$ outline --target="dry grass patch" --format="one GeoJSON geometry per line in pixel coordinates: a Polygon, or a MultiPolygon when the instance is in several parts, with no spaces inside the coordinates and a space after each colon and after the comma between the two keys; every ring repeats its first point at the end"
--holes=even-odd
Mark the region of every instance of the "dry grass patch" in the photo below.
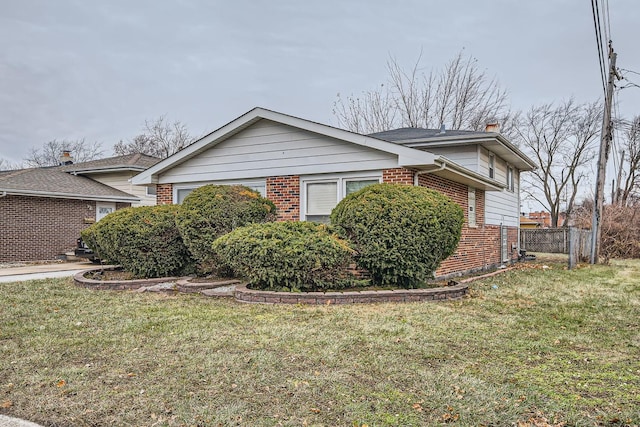
{"type": "Polygon", "coordinates": [[[285,425],[474,425],[541,425],[542,419],[550,425],[639,425],[640,389],[640,261],[626,261],[607,266],[583,267],[570,273],[557,263],[548,268],[523,268],[472,284],[472,296],[463,300],[440,303],[390,304],[317,307],[246,305],[223,299],[208,299],[193,295],[165,295],[89,290],[74,287],[70,280],[35,281],[0,285],[0,413],[22,417],[48,425],[166,425],[170,426],[285,425]]]}

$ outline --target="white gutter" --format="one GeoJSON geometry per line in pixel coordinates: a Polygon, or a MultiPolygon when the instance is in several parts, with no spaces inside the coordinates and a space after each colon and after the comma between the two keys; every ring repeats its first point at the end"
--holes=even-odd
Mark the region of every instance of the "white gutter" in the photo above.
{"type": "Polygon", "coordinates": [[[414,175],[414,186],[419,186],[419,175],[427,174],[435,172],[444,170],[446,167],[446,162],[442,161],[442,159],[438,159],[442,162],[440,166],[434,169],[423,170],[417,171],[414,175]]]}
{"type": "Polygon", "coordinates": [[[7,196],[7,192],[6,191],[2,191],[0,194],[0,198],[2,198],[7,196]]]}

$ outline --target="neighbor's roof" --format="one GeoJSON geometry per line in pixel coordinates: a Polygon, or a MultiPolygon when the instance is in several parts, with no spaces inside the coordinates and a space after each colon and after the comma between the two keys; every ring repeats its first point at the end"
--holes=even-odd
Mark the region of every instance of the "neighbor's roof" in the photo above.
{"type": "Polygon", "coordinates": [[[88,178],[67,173],[59,167],[47,167],[43,168],[34,168],[0,172],[0,193],[15,195],[37,196],[59,198],[106,201],[119,202],[138,202],[139,198],[88,178]]]}
{"type": "Polygon", "coordinates": [[[66,172],[76,174],[84,174],[112,172],[126,170],[139,172],[143,171],[159,162],[161,159],[148,155],[137,153],[101,159],[61,166],[60,169],[66,172]]]}
{"type": "Polygon", "coordinates": [[[461,145],[478,144],[493,152],[522,171],[530,171],[536,168],[535,162],[509,141],[501,133],[458,130],[447,130],[415,128],[400,128],[392,130],[370,134],[369,136],[413,148],[425,150],[432,148],[453,147],[461,145]]]}

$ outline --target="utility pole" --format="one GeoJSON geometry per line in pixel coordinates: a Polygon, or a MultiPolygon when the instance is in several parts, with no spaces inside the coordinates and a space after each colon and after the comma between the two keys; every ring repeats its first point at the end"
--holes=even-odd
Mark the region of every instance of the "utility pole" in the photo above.
{"type": "Polygon", "coordinates": [[[612,203],[614,202],[619,205],[620,205],[622,201],[621,198],[620,191],[621,193],[621,183],[623,167],[624,162],[625,152],[623,149],[621,152],[620,159],[620,163],[618,171],[617,179],[615,189],[615,199],[612,203]]]}
{"type": "Polygon", "coordinates": [[[598,263],[601,238],[601,222],[604,200],[604,187],[606,171],[606,167],[612,135],[612,123],[611,119],[612,101],[614,85],[614,78],[618,76],[615,66],[617,55],[609,42],[609,57],[610,61],[608,81],[606,92],[605,102],[601,135],[601,141],[599,153],[595,195],[592,224],[591,254],[589,263],[594,264],[598,263]]]}

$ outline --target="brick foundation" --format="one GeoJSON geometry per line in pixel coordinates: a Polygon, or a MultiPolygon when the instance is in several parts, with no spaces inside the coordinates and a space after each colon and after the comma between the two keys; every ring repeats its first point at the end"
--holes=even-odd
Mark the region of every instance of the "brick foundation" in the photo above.
{"type": "MultiPolygon", "coordinates": [[[[8,195],[0,199],[0,228],[2,235],[0,242],[0,261],[29,261],[50,260],[75,248],[81,231],[95,221],[96,202],[92,200],[79,200],[8,195]]],[[[116,203],[116,209],[130,206],[130,203],[116,203]]]]}
{"type": "Polygon", "coordinates": [[[274,203],[276,207],[278,221],[284,221],[289,220],[296,221],[300,219],[300,176],[278,176],[276,177],[268,177],[266,180],[266,197],[274,203]]]}

